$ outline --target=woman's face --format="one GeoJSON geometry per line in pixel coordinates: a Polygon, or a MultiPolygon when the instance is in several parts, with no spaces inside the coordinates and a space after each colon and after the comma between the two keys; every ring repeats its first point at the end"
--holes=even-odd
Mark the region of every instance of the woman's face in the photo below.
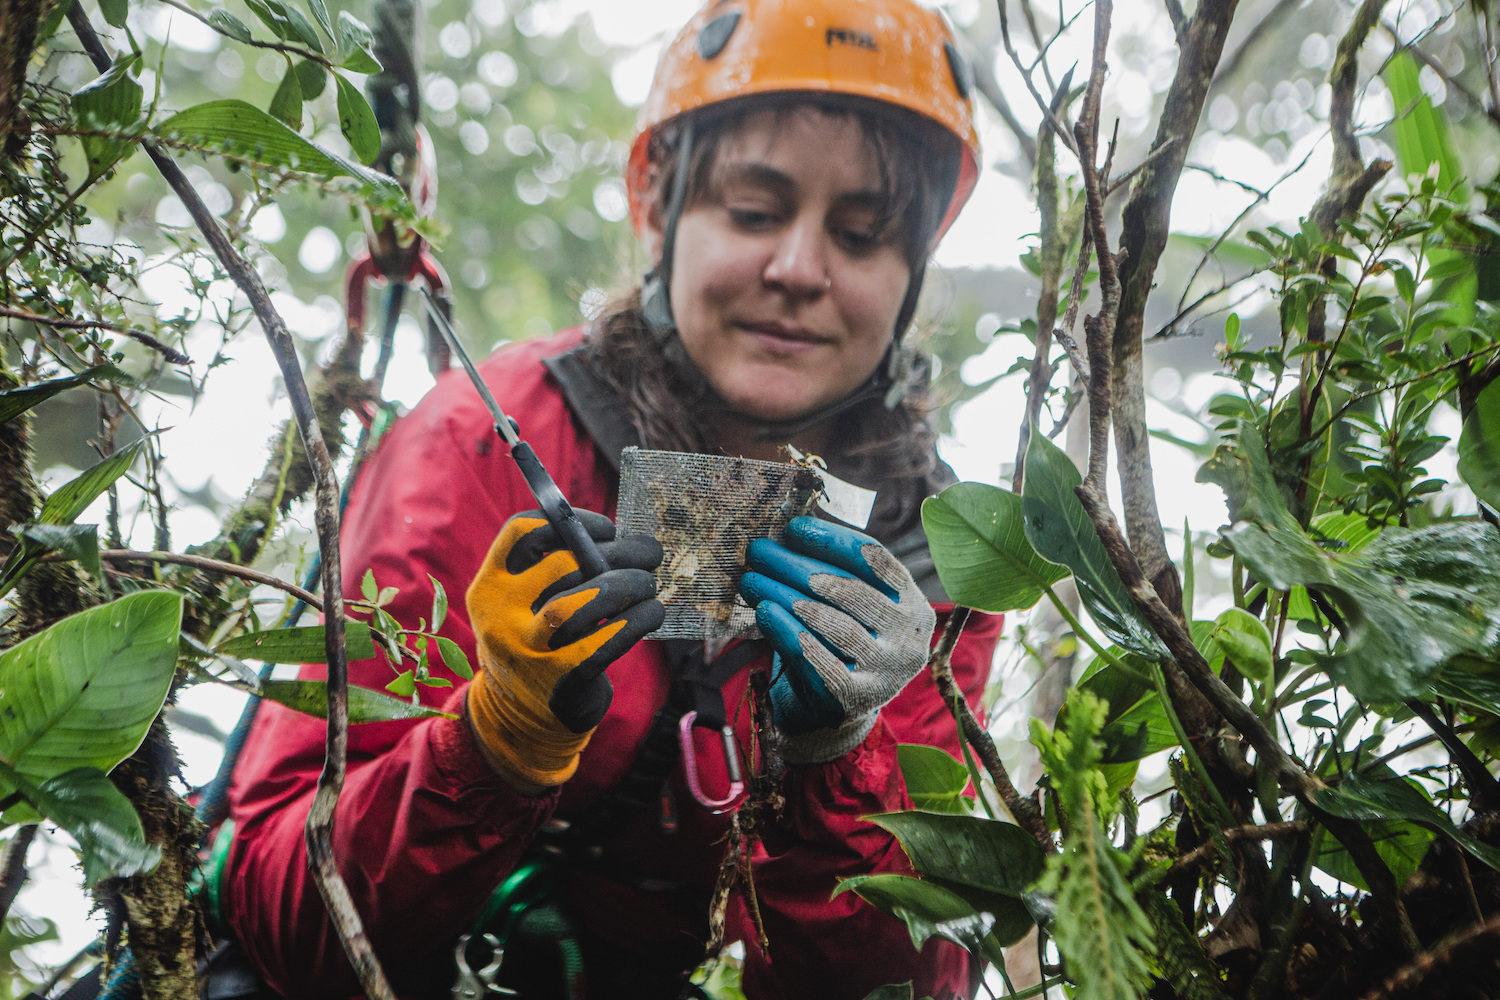
{"type": "MultiPolygon", "coordinates": [[[[708,184],[680,216],[670,291],[673,312],[684,347],[717,393],[737,411],[766,421],[796,418],[848,395],[868,379],[884,357],[910,278],[897,224],[876,235],[882,197],[878,161],[856,120],[808,108],[781,115],[766,111],[750,115],[739,129],[722,138],[708,184]]],[[[648,250],[659,257],[660,230],[648,233],[648,250]]]]}

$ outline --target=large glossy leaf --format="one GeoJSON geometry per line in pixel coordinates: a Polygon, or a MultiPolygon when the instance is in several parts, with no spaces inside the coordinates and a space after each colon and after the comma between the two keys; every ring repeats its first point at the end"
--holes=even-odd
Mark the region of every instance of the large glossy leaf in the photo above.
{"type": "MultiPolygon", "coordinates": [[[[349,720],[350,724],[436,717],[454,719],[455,715],[391,696],[368,688],[350,685],[348,689],[349,720]]],[[[312,680],[267,680],[260,686],[261,697],[302,713],[319,718],[327,718],[327,682],[312,680]]]]}
{"type": "Polygon", "coordinates": [[[1354,554],[1322,549],[1304,532],[1242,524],[1224,534],[1236,553],[1259,579],[1280,590],[1301,584],[1329,598],[1343,618],[1345,650],[1324,660],[1332,676],[1363,700],[1387,703],[1421,695],[1447,659],[1462,653],[1488,654],[1500,643],[1500,532],[1480,522],[1446,522],[1416,530],[1388,527],[1380,538],[1354,554]]]}
{"type": "Polygon", "coordinates": [[[137,381],[112,364],[99,364],[70,375],[38,382],[0,393],[0,425],[8,421],[58,393],[98,380],[105,380],[125,385],[134,385],[137,381]]]}
{"type": "Polygon", "coordinates": [[[1000,939],[993,933],[996,917],[979,913],[960,896],[931,881],[893,874],[872,875],[842,879],[833,896],[852,890],[863,899],[906,924],[914,947],[919,951],[931,937],[935,936],[952,941],[967,949],[979,950],[993,962],[1003,965],[1004,957],[1000,939]]]}
{"type": "Polygon", "coordinates": [[[1068,570],[1039,556],[1027,539],[1019,497],[995,487],[976,483],[958,483],[923,503],[922,516],[930,550],[946,591],[958,604],[993,613],[1029,608],[1040,600],[1046,588],[1067,577],[1068,570]]]}
{"type": "Polygon", "coordinates": [[[129,73],[136,63],[136,56],[127,54],[121,57],[109,70],[74,93],[70,102],[81,133],[80,138],[88,164],[90,180],[100,177],[139,143],[133,134],[141,118],[143,88],[129,73]]]}
{"type": "MultiPolygon", "coordinates": [[[[1371,527],[1363,514],[1345,514],[1335,511],[1317,515],[1311,521],[1309,533],[1320,548],[1340,551],[1351,554],[1361,549],[1379,536],[1383,526],[1371,527]]],[[[1293,620],[1313,619],[1314,609],[1305,587],[1295,587],[1290,593],[1288,615],[1293,620]]]]}
{"type": "Polygon", "coordinates": [[[1458,472],[1477,497],[1494,510],[1500,510],[1500,379],[1488,385],[1478,396],[1474,408],[1464,422],[1458,445],[1458,472]]]}
{"type": "MultiPolygon", "coordinates": [[[[24,544],[28,544],[40,552],[56,551],[69,559],[75,560],[98,581],[103,579],[96,524],[77,524],[63,525],[41,524],[28,524],[14,527],[13,532],[18,535],[24,544]]],[[[4,589],[4,583],[0,580],[0,589],[4,589]]]]}
{"type": "Polygon", "coordinates": [[[1196,478],[1200,482],[1214,482],[1224,490],[1231,521],[1235,522],[1246,521],[1281,530],[1293,530],[1300,526],[1290,511],[1288,501],[1293,499],[1277,485],[1259,431],[1251,422],[1240,420],[1231,435],[1232,443],[1221,445],[1200,469],[1196,478]]]}
{"type": "Polygon", "coordinates": [[[175,669],[182,604],[180,594],[147,590],[72,616],[0,654],[0,756],[28,781],[39,782],[79,767],[92,767],[107,772],[135,750],[164,702],[175,669]]]}
{"type": "Polygon", "coordinates": [[[962,794],[969,783],[969,774],[965,765],[940,748],[918,744],[899,744],[898,757],[909,796],[917,810],[965,815],[969,814],[968,801],[962,794]]]}
{"type": "MultiPolygon", "coordinates": [[[[215,649],[216,653],[243,659],[251,659],[269,663],[326,663],[325,628],[321,625],[266,630],[240,635],[219,644],[215,649]]],[[[351,661],[367,659],[376,655],[369,627],[364,623],[345,619],[345,628],[347,658],[351,661]]]]}
{"type": "Polygon", "coordinates": [[[86,885],[92,887],[102,876],[126,877],[154,869],[160,858],[160,850],[147,842],[138,816],[133,806],[100,769],[89,767],[76,768],[35,783],[0,761],[0,779],[33,806],[41,817],[55,823],[73,837],[80,847],[86,885]]]}
{"type": "Polygon", "coordinates": [[[348,176],[373,187],[385,195],[401,194],[399,186],[393,179],[331,152],[304,138],[267,113],[246,102],[234,99],[223,99],[194,106],[168,118],[154,129],[160,136],[254,163],[300,171],[327,177],[348,176]]]}
{"type": "Polygon", "coordinates": [[[1413,781],[1390,772],[1371,774],[1356,771],[1347,774],[1338,785],[1322,789],[1314,795],[1317,805],[1335,815],[1365,823],[1381,820],[1406,820],[1450,837],[1492,868],[1500,869],[1500,850],[1482,842],[1457,827],[1447,813],[1432,803],[1413,781]]]}
{"type": "MultiPolygon", "coordinates": [[[[1398,886],[1402,886],[1421,864],[1436,834],[1430,830],[1411,822],[1402,820],[1375,820],[1363,824],[1374,844],[1376,851],[1392,873],[1398,886]]],[[[1342,844],[1332,837],[1325,837],[1315,864],[1321,871],[1368,892],[1368,886],[1342,844]]]]}
{"type": "Polygon", "coordinates": [[[1040,557],[1067,567],[1073,572],[1081,600],[1096,623],[1115,642],[1155,661],[1165,655],[1165,650],[1152,630],[1140,619],[1127,592],[1097,536],[1092,523],[1074,492],[1083,480],[1071,459],[1043,435],[1033,435],[1027,451],[1023,493],[1024,532],[1040,557]]]}
{"type": "Polygon", "coordinates": [[[866,817],[896,835],[914,868],[924,876],[965,899],[975,910],[994,914],[997,922],[993,932],[1007,946],[1026,934],[1032,919],[1019,898],[1042,873],[1043,852],[1029,834],[1012,824],[971,816],[911,811],[880,814],[866,817]]]}

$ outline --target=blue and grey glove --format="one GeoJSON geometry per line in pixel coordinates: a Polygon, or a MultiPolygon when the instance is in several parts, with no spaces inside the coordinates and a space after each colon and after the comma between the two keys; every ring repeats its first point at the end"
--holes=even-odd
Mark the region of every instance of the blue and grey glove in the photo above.
{"type": "Polygon", "coordinates": [[[879,709],[893,699],[926,663],[937,616],[905,567],[880,542],[852,529],[806,516],[791,520],[782,543],[760,538],[748,544],[740,592],[756,610],[757,624],[778,654],[771,693],[775,722],[786,738],[783,755],[791,763],[822,763],[839,758],[860,744],[873,726],[879,709]]]}

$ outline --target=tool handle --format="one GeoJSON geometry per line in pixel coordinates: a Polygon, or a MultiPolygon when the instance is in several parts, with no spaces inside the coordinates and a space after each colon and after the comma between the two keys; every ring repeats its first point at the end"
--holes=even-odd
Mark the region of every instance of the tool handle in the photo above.
{"type": "Polygon", "coordinates": [[[607,571],[609,567],[597,545],[529,444],[522,441],[512,445],[511,454],[527,482],[540,508],[576,557],[585,580],[594,578],[607,571]]]}

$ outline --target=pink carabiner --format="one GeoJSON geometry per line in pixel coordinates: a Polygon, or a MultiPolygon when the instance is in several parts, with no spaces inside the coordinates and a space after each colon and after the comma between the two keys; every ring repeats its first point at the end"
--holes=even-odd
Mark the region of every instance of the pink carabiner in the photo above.
{"type": "Polygon", "coordinates": [[[696,801],[716,815],[729,811],[731,805],[739,799],[744,789],[740,760],[733,730],[728,724],[719,729],[724,750],[726,768],[730,781],[729,792],[725,798],[718,800],[709,799],[702,788],[697,771],[692,736],[692,729],[697,716],[696,711],[689,711],[683,715],[679,723],[679,736],[683,757],[684,769],[690,791],[696,801]]]}

